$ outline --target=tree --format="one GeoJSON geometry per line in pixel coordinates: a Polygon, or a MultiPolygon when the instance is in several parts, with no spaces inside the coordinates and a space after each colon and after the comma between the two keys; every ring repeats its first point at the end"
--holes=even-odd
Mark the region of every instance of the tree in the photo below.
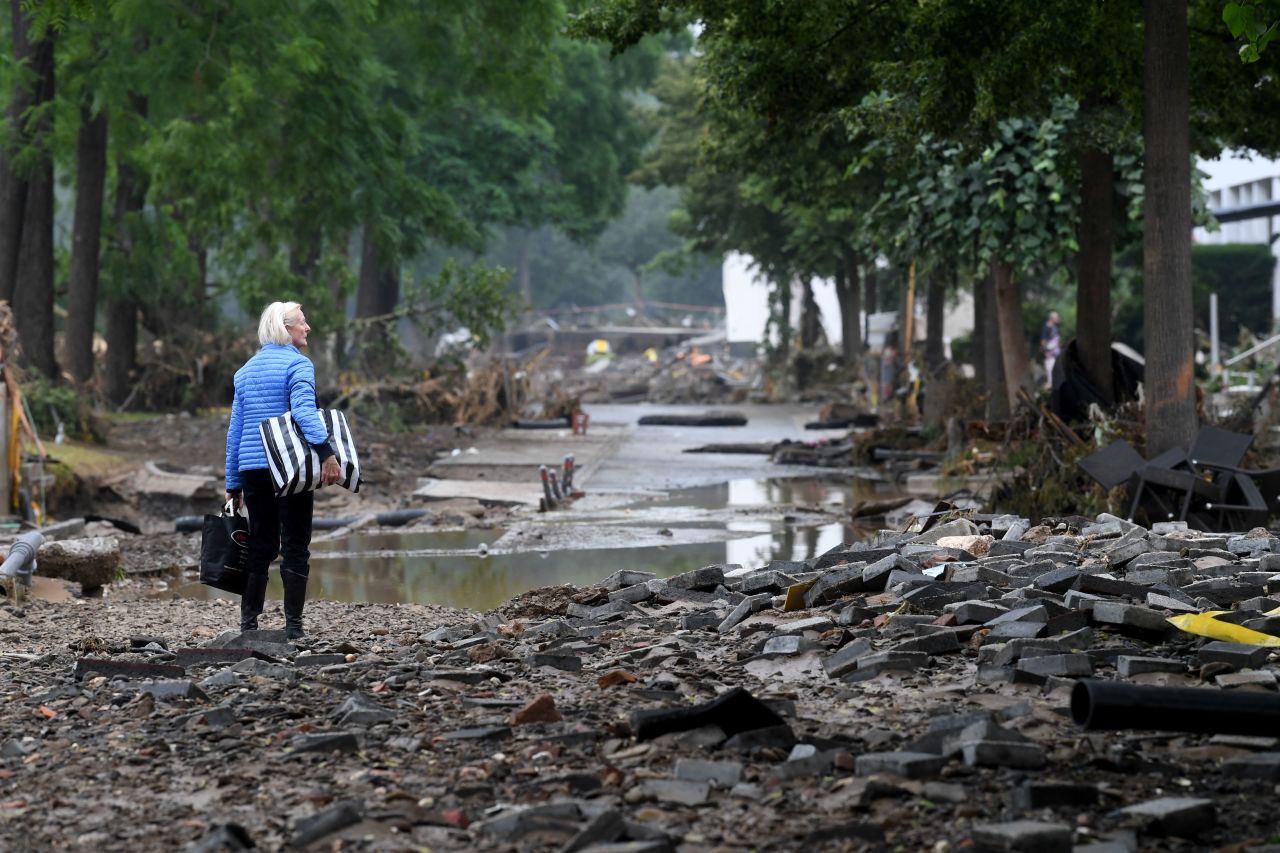
{"type": "Polygon", "coordinates": [[[1188,28],[1184,0],[1144,0],[1144,186],[1145,192],[1143,252],[1147,453],[1153,456],[1174,447],[1190,447],[1197,427],[1191,294],[1190,97],[1188,28]]]}

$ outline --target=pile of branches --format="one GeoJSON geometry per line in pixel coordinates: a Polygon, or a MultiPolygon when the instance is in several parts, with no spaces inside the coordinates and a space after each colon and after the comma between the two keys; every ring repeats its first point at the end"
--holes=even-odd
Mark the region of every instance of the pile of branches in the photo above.
{"type": "Polygon", "coordinates": [[[452,360],[440,361],[434,371],[426,371],[415,377],[364,382],[350,374],[344,377],[341,387],[321,393],[322,405],[332,408],[344,408],[370,419],[389,430],[406,429],[425,423],[449,423],[459,425],[503,425],[528,416],[549,417],[570,416],[578,407],[577,400],[553,393],[548,401],[531,400],[530,380],[549,351],[544,349],[527,359],[496,357],[488,358],[469,367],[452,360]],[[534,412],[535,403],[541,403],[540,409],[534,412]]]}

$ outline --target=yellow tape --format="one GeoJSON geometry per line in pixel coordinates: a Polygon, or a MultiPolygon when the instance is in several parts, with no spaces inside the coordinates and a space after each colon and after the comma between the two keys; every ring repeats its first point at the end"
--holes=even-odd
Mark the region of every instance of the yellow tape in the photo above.
{"type": "Polygon", "coordinates": [[[1170,617],[1166,620],[1184,632],[1221,641],[1280,648],[1280,638],[1214,618],[1229,611],[1208,611],[1200,614],[1186,614],[1170,617]]]}

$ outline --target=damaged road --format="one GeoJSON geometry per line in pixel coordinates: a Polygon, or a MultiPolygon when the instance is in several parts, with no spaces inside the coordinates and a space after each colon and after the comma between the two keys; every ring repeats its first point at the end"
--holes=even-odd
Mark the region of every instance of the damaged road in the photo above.
{"type": "Polygon", "coordinates": [[[525,850],[1014,850],[1267,849],[1279,842],[1273,809],[1280,764],[1275,735],[1084,729],[1071,718],[1072,695],[1083,679],[1277,699],[1280,590],[1280,541],[1265,531],[1207,536],[1168,525],[1149,531],[1108,516],[1080,526],[1032,527],[1024,518],[982,516],[951,520],[919,534],[887,532],[801,562],[708,566],[667,579],[620,571],[591,587],[535,589],[486,614],[436,607],[315,603],[308,606],[309,648],[294,648],[277,632],[229,633],[234,606],[183,600],[36,601],[1,610],[0,841],[8,850],[90,845],[105,849],[242,850],[250,838],[259,848],[525,850]]]}

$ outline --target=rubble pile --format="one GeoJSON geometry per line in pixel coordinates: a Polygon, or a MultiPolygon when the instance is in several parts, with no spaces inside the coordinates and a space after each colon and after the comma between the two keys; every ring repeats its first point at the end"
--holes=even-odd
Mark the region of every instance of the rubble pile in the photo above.
{"type": "Polygon", "coordinates": [[[210,850],[260,848],[403,849],[614,851],[854,849],[1086,851],[1276,849],[1280,755],[1275,734],[1239,734],[1210,716],[1200,734],[1160,730],[1175,723],[1153,714],[1142,730],[1088,731],[1072,721],[1072,697],[1086,681],[1187,688],[1222,697],[1256,694],[1279,703],[1280,541],[1266,531],[1206,536],[1171,523],[1148,530],[1112,517],[1042,528],[1008,515],[958,518],[916,534],[888,532],[802,562],[774,561],[763,567],[716,565],[668,578],[624,570],[587,589],[528,594],[489,614],[413,606],[309,605],[310,648],[297,649],[275,631],[218,632],[235,618],[233,606],[182,601],[40,603],[1,610],[0,845],[10,849],[59,845],[210,850]]]}
{"type": "Polygon", "coordinates": [[[566,377],[566,387],[585,402],[631,402],[644,400],[666,404],[697,403],[712,405],[743,402],[762,385],[762,366],[757,358],[732,358],[725,347],[709,347],[705,353],[698,347],[668,347],[648,358],[643,354],[627,354],[590,364],[566,377]]]}

